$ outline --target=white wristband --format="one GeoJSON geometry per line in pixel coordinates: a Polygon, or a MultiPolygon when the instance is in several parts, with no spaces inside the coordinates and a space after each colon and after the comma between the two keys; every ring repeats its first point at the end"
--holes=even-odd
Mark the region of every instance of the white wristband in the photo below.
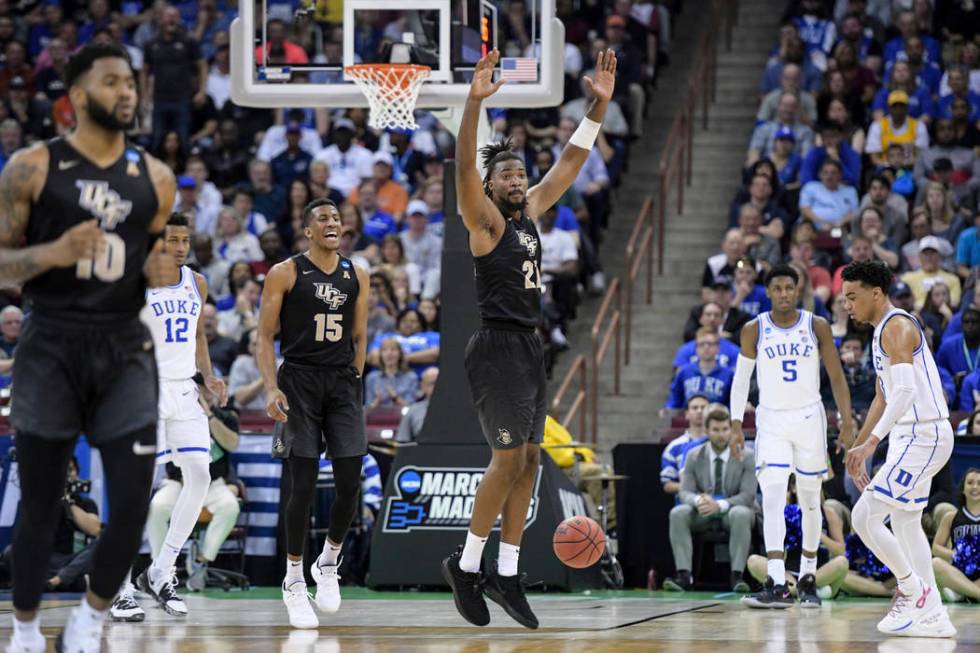
{"type": "Polygon", "coordinates": [[[576,130],[569,139],[569,143],[586,150],[591,150],[598,136],[602,124],[585,117],[581,122],[576,130]]]}

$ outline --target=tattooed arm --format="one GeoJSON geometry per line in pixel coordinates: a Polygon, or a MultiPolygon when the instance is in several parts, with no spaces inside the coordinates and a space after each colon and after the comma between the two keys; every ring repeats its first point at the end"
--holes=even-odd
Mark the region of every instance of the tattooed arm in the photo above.
{"type": "Polygon", "coordinates": [[[16,152],[0,173],[0,285],[18,284],[31,279],[54,267],[67,267],[75,265],[80,258],[93,258],[104,246],[103,235],[96,220],[83,222],[66,231],[56,240],[22,248],[23,241],[32,205],[42,189],[47,172],[48,154],[46,146],[42,144],[16,152]]]}

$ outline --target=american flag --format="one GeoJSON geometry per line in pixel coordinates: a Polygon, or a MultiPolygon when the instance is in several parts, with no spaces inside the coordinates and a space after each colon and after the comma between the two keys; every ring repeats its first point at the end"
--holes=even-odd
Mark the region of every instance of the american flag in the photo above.
{"type": "Polygon", "coordinates": [[[500,61],[501,69],[500,78],[509,81],[530,81],[534,82],[538,80],[537,69],[538,58],[502,58],[500,61]]]}

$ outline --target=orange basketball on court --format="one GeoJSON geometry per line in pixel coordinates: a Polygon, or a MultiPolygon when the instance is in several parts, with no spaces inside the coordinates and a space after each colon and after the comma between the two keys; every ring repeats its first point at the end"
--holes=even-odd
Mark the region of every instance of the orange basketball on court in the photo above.
{"type": "Polygon", "coordinates": [[[597,562],[604,552],[605,546],[605,535],[598,523],[586,516],[575,516],[560,523],[556,529],[553,538],[553,546],[555,554],[565,565],[575,568],[586,568],[597,562]]]}

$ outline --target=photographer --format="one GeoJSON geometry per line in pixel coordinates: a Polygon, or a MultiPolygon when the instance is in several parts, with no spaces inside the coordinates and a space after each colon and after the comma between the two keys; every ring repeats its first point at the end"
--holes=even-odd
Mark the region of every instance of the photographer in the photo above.
{"type": "Polygon", "coordinates": [[[56,529],[53,551],[49,565],[52,575],[47,582],[47,591],[75,590],[85,574],[91,571],[96,539],[100,533],[102,526],[96,505],[90,498],[81,495],[88,493],[91,488],[91,481],[78,479],[79,468],[77,459],[73,456],[69,463],[65,491],[62,504],[63,508],[62,517],[56,529]]]}

